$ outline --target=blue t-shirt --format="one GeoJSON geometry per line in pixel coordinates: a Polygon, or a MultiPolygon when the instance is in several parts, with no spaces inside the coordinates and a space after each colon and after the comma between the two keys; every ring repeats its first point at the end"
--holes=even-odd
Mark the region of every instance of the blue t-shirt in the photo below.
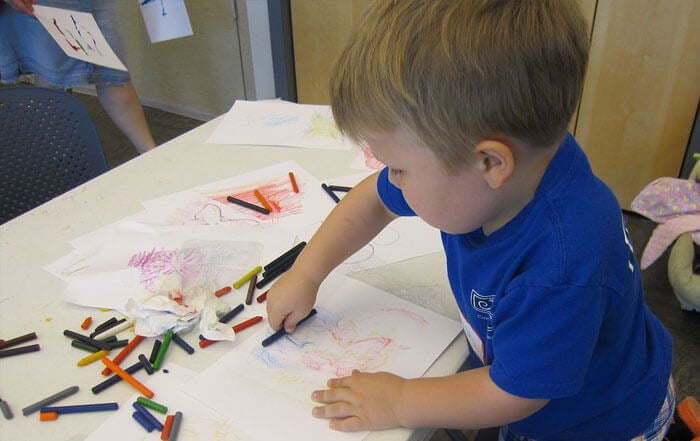
{"type": "MultiPolygon", "coordinates": [[[[653,421],[664,399],[672,363],[672,342],[669,334],[644,303],[640,272],[618,202],[608,187],[593,174],[585,155],[572,136],[568,134],[547,169],[531,202],[513,219],[500,229],[487,236],[480,230],[458,235],[442,233],[449,280],[461,312],[473,359],[476,365],[491,365],[490,378],[503,390],[521,397],[551,399],[547,405],[531,416],[509,425],[511,431],[540,440],[625,440],[638,435],[653,421]]],[[[415,215],[398,188],[390,184],[386,168],[379,175],[378,192],[386,206],[398,215],[415,215]]]]}

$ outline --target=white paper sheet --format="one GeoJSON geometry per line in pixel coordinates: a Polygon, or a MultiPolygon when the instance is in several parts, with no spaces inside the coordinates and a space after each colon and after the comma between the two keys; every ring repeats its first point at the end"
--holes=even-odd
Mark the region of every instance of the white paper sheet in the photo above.
{"type": "Polygon", "coordinates": [[[322,389],[329,378],[348,375],[355,369],[367,372],[388,371],[404,377],[420,377],[462,329],[460,323],[358,281],[332,274],[322,285],[316,306],[318,314],[298,328],[293,334],[284,337],[266,348],[261,347],[261,341],[273,331],[263,329],[243,342],[187,384],[184,389],[187,394],[221,412],[239,429],[255,440],[283,439],[288,440],[360,440],[366,433],[344,433],[328,429],[328,421],[311,417],[311,410],[316,404],[309,398],[313,390],[322,389]]]}
{"type": "Polygon", "coordinates": [[[93,16],[89,13],[38,5],[34,5],[35,15],[57,43],[69,57],[112,68],[126,71],[127,69],[106,41],[93,16]]]}
{"type": "Polygon", "coordinates": [[[185,4],[183,0],[138,0],[141,11],[151,43],[155,43],[167,40],[179,38],[192,35],[193,32],[185,4]]]}
{"type": "Polygon", "coordinates": [[[237,100],[232,107],[211,135],[207,142],[217,144],[270,145],[323,149],[348,150],[353,146],[351,142],[342,136],[334,122],[329,106],[319,105],[298,104],[282,101],[251,101],[237,100]]]}

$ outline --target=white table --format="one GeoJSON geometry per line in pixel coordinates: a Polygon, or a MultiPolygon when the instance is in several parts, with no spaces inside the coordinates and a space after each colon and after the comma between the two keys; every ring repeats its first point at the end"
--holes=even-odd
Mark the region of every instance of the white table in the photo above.
{"type": "MultiPolygon", "coordinates": [[[[349,167],[353,154],[349,152],[275,147],[241,146],[207,144],[206,140],[223,117],[219,117],[19,217],[0,226],[0,337],[7,339],[35,331],[39,338],[31,343],[41,344],[41,352],[0,359],[0,397],[9,403],[14,414],[13,420],[0,419],[0,440],[40,440],[73,441],[83,440],[109,415],[104,413],[84,414],[51,422],[39,422],[37,413],[27,417],[22,415],[22,408],[72,385],[80,385],[80,392],[73,397],[75,402],[95,402],[90,390],[98,381],[76,366],[76,351],[70,348],[63,329],[80,330],[79,325],[88,314],[98,322],[113,316],[114,312],[101,312],[67,303],[59,298],[64,284],[42,268],[72,250],[67,241],[142,210],[140,202],[292,159],[321,180],[357,173],[349,167]]],[[[359,279],[456,319],[458,315],[446,278],[443,256],[439,253],[353,274],[359,279]]],[[[467,357],[467,346],[461,333],[428,371],[429,376],[447,375],[456,371],[467,357]]],[[[200,372],[228,350],[226,345],[215,345],[189,356],[182,351],[168,351],[170,361],[200,372]]],[[[370,441],[428,439],[434,431],[398,429],[371,433],[366,439],[370,441]]],[[[134,392],[128,387],[113,387],[99,395],[100,400],[123,402],[134,392]]]]}

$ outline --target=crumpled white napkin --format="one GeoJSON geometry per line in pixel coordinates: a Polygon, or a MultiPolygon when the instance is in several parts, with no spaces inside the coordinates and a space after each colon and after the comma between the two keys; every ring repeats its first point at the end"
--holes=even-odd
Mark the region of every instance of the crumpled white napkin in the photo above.
{"type": "Polygon", "coordinates": [[[212,290],[198,286],[182,289],[180,277],[177,272],[160,278],[152,291],[145,290],[140,294],[128,300],[126,307],[126,312],[129,317],[135,320],[135,334],[147,337],[162,335],[171,329],[175,332],[188,331],[199,325],[200,333],[206,338],[212,340],[226,340],[235,341],[235,334],[231,327],[218,321],[220,317],[231,309],[227,304],[217,298],[212,290]]]}

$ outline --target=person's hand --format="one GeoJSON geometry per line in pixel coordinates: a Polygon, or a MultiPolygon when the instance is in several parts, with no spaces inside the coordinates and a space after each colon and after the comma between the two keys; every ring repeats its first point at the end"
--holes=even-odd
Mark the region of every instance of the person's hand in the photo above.
{"type": "Polygon", "coordinates": [[[314,408],[312,413],[315,417],[332,419],[329,424],[331,429],[343,431],[378,430],[399,427],[401,423],[396,411],[401,402],[400,397],[402,388],[407,380],[387,372],[373,373],[362,373],[355,370],[351,376],[329,380],[327,383],[328,389],[314,391],[311,399],[325,405],[314,408]]]}
{"type": "Polygon", "coordinates": [[[266,306],[269,325],[272,329],[277,330],[283,327],[287,333],[293,333],[297,323],[308,315],[314,305],[319,285],[303,275],[301,271],[291,269],[285,273],[278,279],[270,290],[267,296],[266,306]]]}
{"type": "Polygon", "coordinates": [[[18,11],[29,15],[34,17],[34,10],[33,6],[37,0],[3,0],[8,4],[18,11]]]}

